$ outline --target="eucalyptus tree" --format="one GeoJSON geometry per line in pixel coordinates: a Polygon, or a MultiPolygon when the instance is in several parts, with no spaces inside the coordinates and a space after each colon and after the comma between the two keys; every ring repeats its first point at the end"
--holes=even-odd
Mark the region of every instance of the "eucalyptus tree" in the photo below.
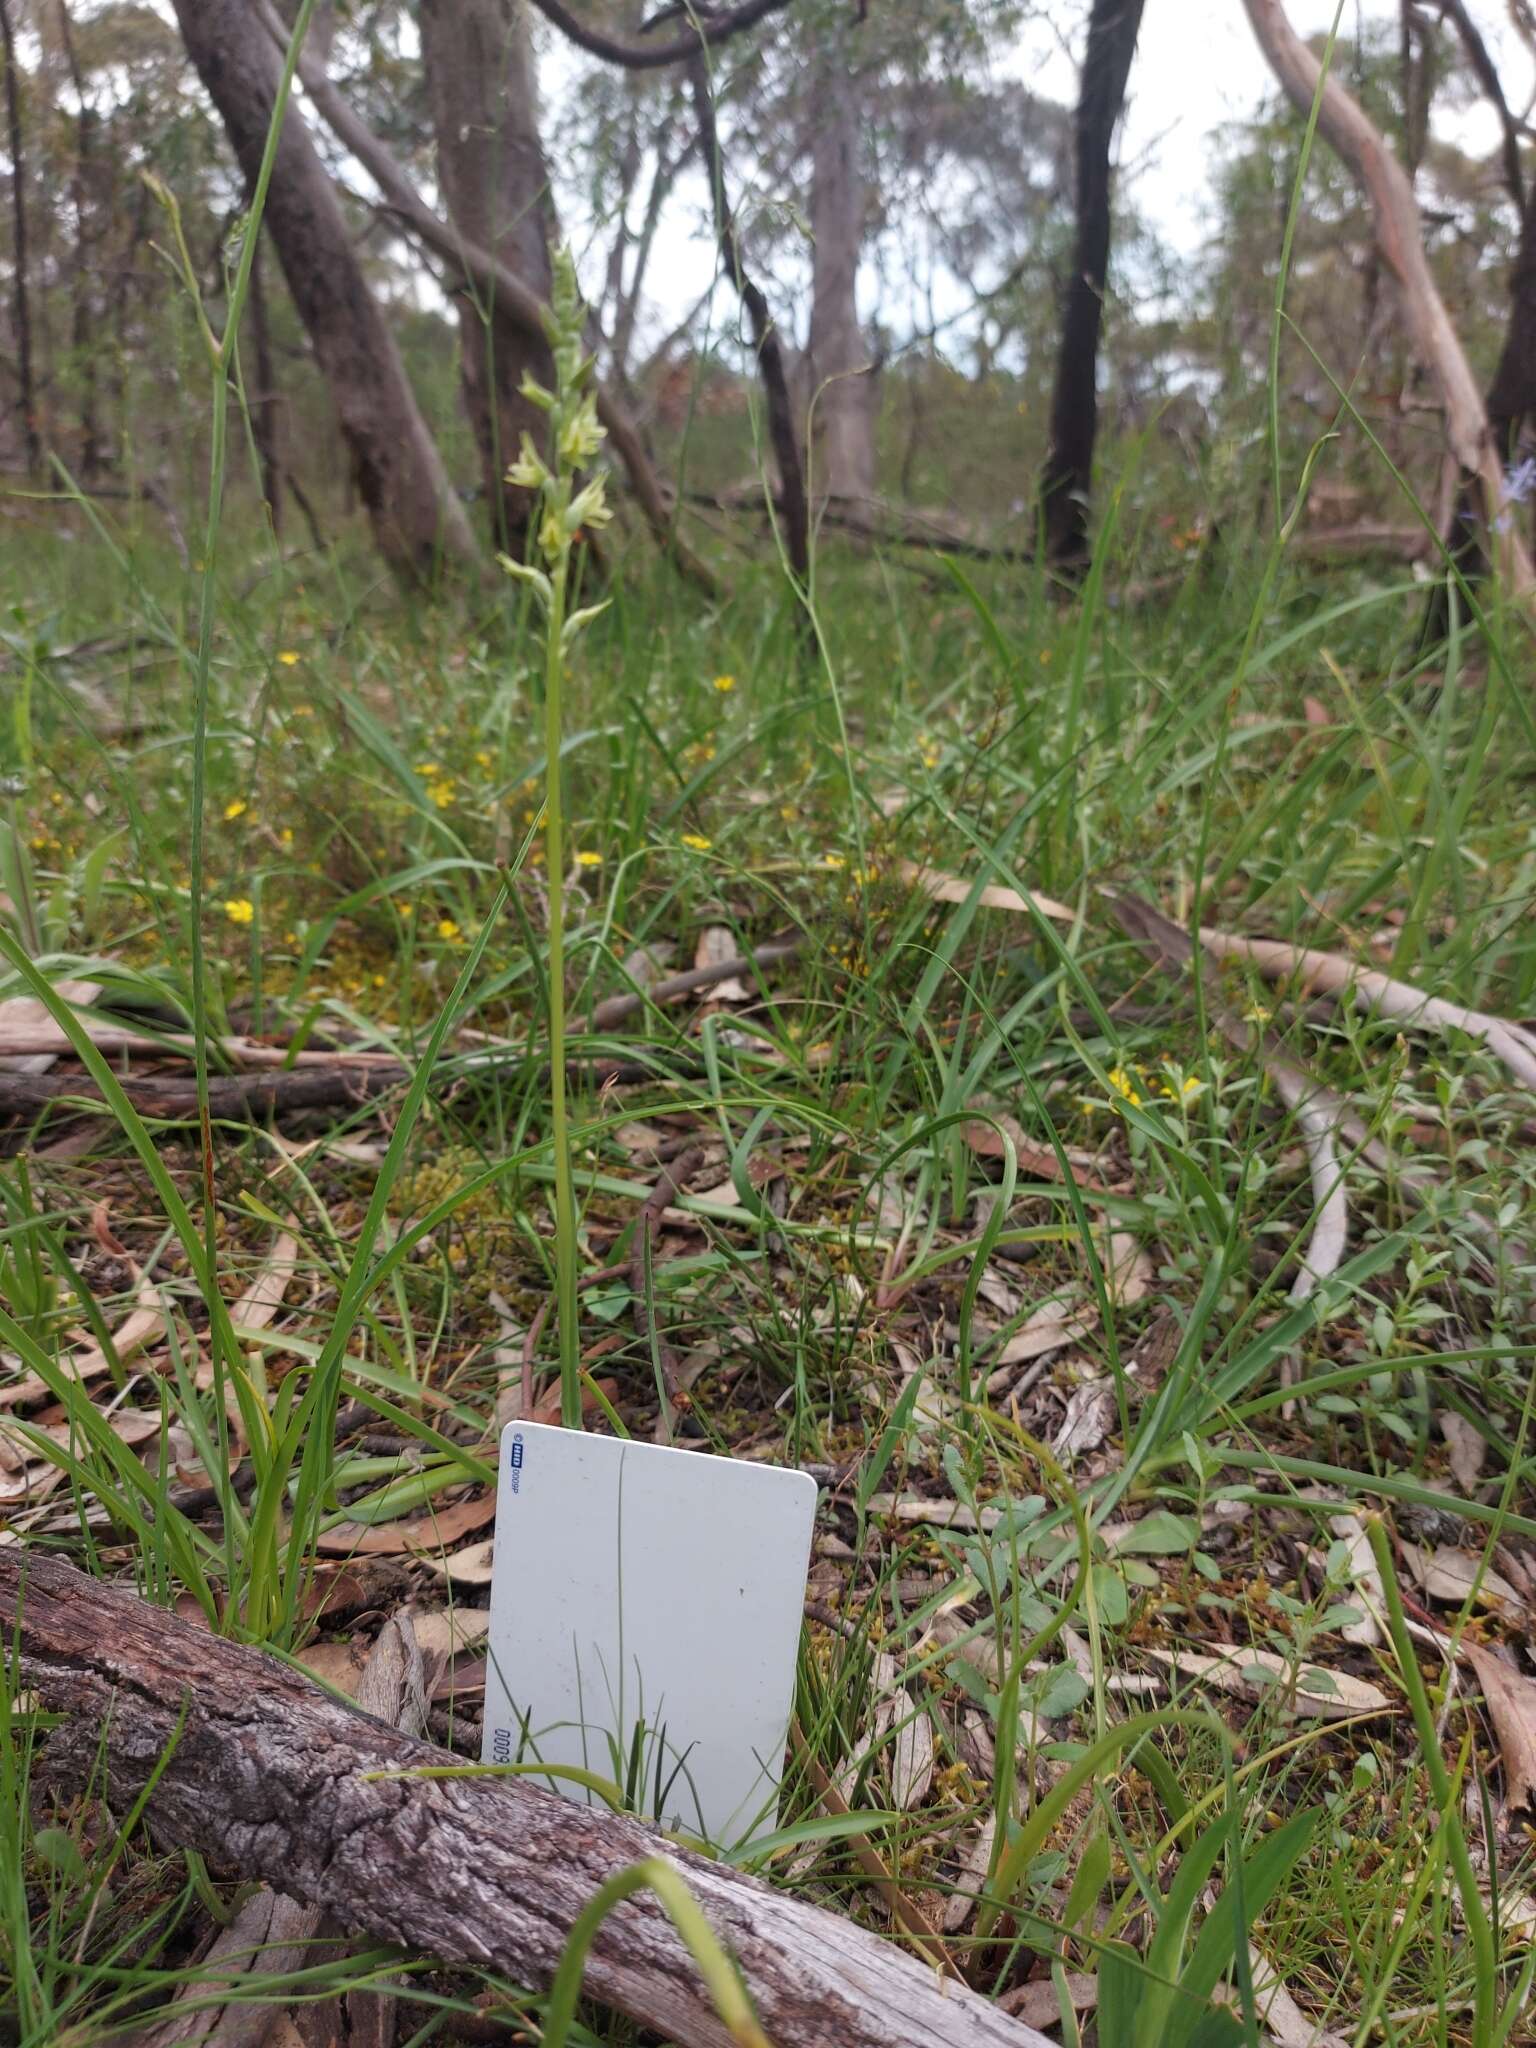
{"type": "MultiPolygon", "coordinates": [[[[439,183],[450,222],[465,240],[493,254],[542,301],[548,301],[552,285],[551,242],[556,230],[548,170],[539,131],[537,79],[523,0],[419,0],[417,15],[439,183]]],[[[508,480],[507,473],[524,433],[542,439],[544,415],[521,391],[527,377],[549,387],[554,372],[548,342],[464,281],[458,288],[461,390],[480,456],[493,540],[521,554],[536,495],[508,480]]]]}
{"type": "MultiPolygon", "coordinates": [[[[409,383],[393,333],[363,275],[342,203],[297,107],[285,110],[267,200],[265,225],[333,400],[355,481],[380,551],[397,573],[410,580],[431,584],[446,559],[473,563],[479,552],[409,383]]],[[[280,54],[246,0],[174,0],[176,16],[192,63],[221,117],[248,190],[254,186],[274,112],[280,75],[280,54]]]]}

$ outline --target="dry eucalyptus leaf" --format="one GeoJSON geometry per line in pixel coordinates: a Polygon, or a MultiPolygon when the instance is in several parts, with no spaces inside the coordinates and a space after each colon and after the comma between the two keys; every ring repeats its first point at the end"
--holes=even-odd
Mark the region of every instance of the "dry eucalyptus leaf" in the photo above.
{"type": "Polygon", "coordinates": [[[254,1334],[267,1328],[282,1306],[285,1291],[294,1271],[299,1242],[292,1234],[282,1233],[274,1242],[262,1265],[230,1310],[230,1317],[238,1335],[254,1334]]]}
{"type": "Polygon", "coordinates": [[[1083,1337],[1097,1328],[1099,1319],[1096,1309],[1087,1303],[1065,1304],[1058,1301],[1043,1303],[1005,1343],[992,1362],[999,1367],[1017,1364],[1045,1355],[1083,1337]]]}
{"type": "Polygon", "coordinates": [[[1346,2036],[1320,2031],[1319,2025],[1304,2014],[1285,1986],[1276,1968],[1250,1943],[1249,1955],[1257,2012],[1275,2048],[1347,2048],[1346,2036]]]}
{"type": "MultiPolygon", "coordinates": [[[[53,1065],[60,1052],[69,1050],[69,1041],[41,1000],[30,996],[13,996],[0,1001],[0,1071],[34,1074],[43,1072],[53,1065]]],[[[62,979],[52,984],[55,995],[75,1007],[89,1005],[100,992],[100,983],[62,979]]],[[[91,1027],[90,1019],[81,1019],[88,1031],[91,1027]]]]}
{"type": "Polygon", "coordinates": [[[422,1563],[430,1570],[454,1584],[475,1587],[487,1585],[492,1581],[493,1569],[494,1539],[486,1539],[449,1554],[423,1558],[422,1563]]]}
{"type": "Polygon", "coordinates": [[[1385,1601],[1385,1591],[1361,1519],[1353,1512],[1341,1512],[1328,1517],[1331,1531],[1346,1546],[1350,1570],[1363,1612],[1360,1620],[1344,1624],[1340,1630],[1344,1640],[1361,1647],[1374,1647],[1382,1641],[1380,1621],[1385,1601]]]}
{"type": "Polygon", "coordinates": [[[1488,1445],[1481,1433],[1455,1410],[1442,1410],[1437,1418],[1442,1436],[1447,1445],[1450,1467],[1459,1489],[1464,1495],[1473,1495],[1481,1475],[1488,1445]]]}
{"type": "MultiPolygon", "coordinates": [[[[740,956],[740,946],[728,927],[717,924],[702,927],[696,944],[694,966],[700,970],[717,967],[727,961],[740,956]]],[[[745,1002],[751,1000],[753,993],[740,979],[733,977],[710,987],[706,993],[709,1003],[745,1002]]]]}
{"type": "Polygon", "coordinates": [[[365,1662],[364,1650],[354,1639],[343,1642],[323,1642],[312,1644],[304,1650],[299,1659],[303,1666],[326,1684],[350,1696],[355,1696],[365,1662]]]}
{"type": "Polygon", "coordinates": [[[990,1814],[980,1826],[970,1831],[960,1852],[952,1890],[943,1908],[942,1931],[955,1934],[965,1925],[976,1905],[989,1868],[996,1831],[996,1817],[990,1814]]]}
{"type": "Polygon", "coordinates": [[[1155,1270],[1151,1258],[1131,1233],[1111,1230],[1108,1237],[1108,1253],[1103,1262],[1106,1288],[1113,1305],[1127,1308],[1145,1298],[1152,1290],[1155,1270]]]}
{"type": "Polygon", "coordinates": [[[1400,1547],[1410,1570],[1426,1597],[1443,1605],[1463,1606],[1469,1599],[1518,1623],[1526,1617],[1525,1603],[1510,1581],[1490,1566],[1484,1566],[1481,1556],[1452,1545],[1441,1545],[1432,1550],[1404,1541],[1400,1547]]]}
{"type": "Polygon", "coordinates": [[[1393,1702],[1377,1687],[1351,1673],[1310,1665],[1298,1666],[1273,1652],[1236,1646],[1222,1656],[1190,1651],[1147,1650],[1146,1654],[1183,1676],[1242,1698],[1281,1704],[1298,1716],[1326,1720],[1393,1711],[1393,1702]]]}
{"type": "MultiPolygon", "coordinates": [[[[1004,1133],[1012,1143],[1020,1173],[1059,1182],[1064,1178],[1060,1158],[1052,1144],[1029,1138],[1015,1118],[1004,1110],[978,1100],[966,1106],[980,1113],[962,1125],[962,1135],[967,1146],[978,1156],[1000,1160],[1006,1156],[1004,1133]]],[[[1093,1154],[1077,1148],[1062,1148],[1071,1175],[1081,1189],[1102,1193],[1117,1192],[1095,1176],[1097,1161],[1093,1154]]]]}
{"type": "Polygon", "coordinates": [[[876,1516],[889,1516],[904,1523],[948,1527],[972,1533],[991,1533],[998,1528],[1007,1511],[999,1507],[983,1507],[978,1511],[953,1500],[897,1496],[887,1493],[873,1495],[868,1504],[869,1512],[876,1516]]]}
{"type": "Polygon", "coordinates": [[[1504,1778],[1506,1806],[1513,1811],[1536,1811],[1536,1711],[1536,1684],[1484,1647],[1462,1639],[1457,1654],[1471,1664],[1483,1693],[1499,1748],[1504,1778]]]}
{"type": "Polygon", "coordinates": [[[474,1648],[485,1642],[489,1632],[490,1620],[489,1610],[458,1607],[429,1611],[410,1610],[409,1617],[417,1645],[424,1657],[449,1658],[461,1651],[474,1648]]]}
{"type": "Polygon", "coordinates": [[[314,1547],[325,1556],[436,1554],[494,1519],[497,1498],[493,1490],[407,1520],[378,1524],[342,1522],[320,1533],[314,1547]]]}
{"type": "Polygon", "coordinates": [[[1068,1400],[1065,1416],[1053,1439],[1051,1449],[1066,1466],[1100,1446],[1104,1441],[1116,1419],[1116,1404],[1113,1383],[1105,1378],[1087,1381],[1075,1389],[1068,1400]]]}
{"type": "Polygon", "coordinates": [[[673,942],[663,939],[636,947],[626,957],[623,963],[623,972],[635,986],[643,990],[649,989],[670,972],[677,948],[673,942]]]}

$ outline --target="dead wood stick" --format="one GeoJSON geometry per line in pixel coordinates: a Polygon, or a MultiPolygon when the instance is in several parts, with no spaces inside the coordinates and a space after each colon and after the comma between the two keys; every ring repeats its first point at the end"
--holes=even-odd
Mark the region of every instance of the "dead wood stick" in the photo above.
{"type": "MultiPolygon", "coordinates": [[[[1259,1026],[1256,1032],[1223,1003],[1213,967],[1203,963],[1198,970],[1205,981],[1212,1020],[1239,1052],[1256,1048],[1278,1093],[1300,1124],[1303,1104],[1311,1111],[1315,1127],[1326,1119],[1335,1145],[1342,1140],[1360,1160],[1385,1177],[1394,1178],[1397,1186],[1417,1203],[1426,1202],[1443,1177],[1428,1162],[1399,1162],[1346,1100],[1295,1059],[1270,1026],[1259,1026]]],[[[1111,907],[1128,933],[1152,957],[1169,966],[1187,966],[1196,959],[1190,934],[1145,900],[1129,894],[1110,897],[1111,907]]],[[[1463,1218],[1487,1241],[1490,1270],[1497,1271],[1506,1254],[1522,1255],[1517,1244],[1505,1243],[1501,1229],[1474,1207],[1463,1210],[1463,1218]]],[[[1307,1148],[1315,1195],[1321,1186],[1317,1158],[1311,1145],[1307,1148]]]]}
{"type": "Polygon", "coordinates": [[[1202,926],[1199,937],[1206,950],[1216,957],[1246,960],[1266,979],[1279,982],[1294,975],[1315,989],[1338,997],[1349,996],[1361,1010],[1375,1009],[1406,1024],[1435,1029],[1455,1029],[1484,1042],[1519,1083],[1536,1089],[1536,1034],[1524,1025],[1430,995],[1413,985],[1363,965],[1342,954],[1226,932],[1202,926]]]}
{"type": "MultiPolygon", "coordinates": [[[[407,1084],[411,1071],[404,1063],[374,1052],[314,1056],[326,1063],[214,1076],[209,1081],[210,1111],[218,1119],[253,1118],[262,1114],[356,1105],[407,1084]]],[[[677,974],[645,990],[631,989],[599,1002],[591,1012],[590,1029],[606,1030],[652,1005],[660,1005],[796,954],[803,941],[789,936],[754,948],[752,953],[677,974]]],[[[0,1074],[0,1115],[34,1115],[61,1099],[100,1100],[100,1091],[89,1077],[76,1074],[0,1074]]],[[[120,1075],[123,1090],[140,1113],[174,1120],[197,1114],[196,1083],[189,1077],[174,1074],[120,1075]]],[[[453,1084],[503,1065],[522,1065],[538,1048],[490,1046],[442,1066],[443,1085],[453,1084]]],[[[624,1085],[658,1078],[653,1067],[644,1062],[601,1058],[579,1063],[582,1076],[600,1085],[624,1085]]],[[[153,1050],[161,1054],[182,1048],[154,1043],[153,1050]]],[[[674,1068],[665,1078],[678,1078],[674,1068]]]]}
{"type": "Polygon", "coordinates": [[[681,996],[751,972],[754,967],[761,967],[795,956],[804,942],[797,936],[790,936],[756,946],[751,954],[689,969],[654,983],[650,988],[630,990],[599,1002],[591,1011],[590,1028],[601,1031],[652,1005],[660,1005],[681,996]]]}
{"type": "MultiPolygon", "coordinates": [[[[633,1819],[578,1806],[528,1781],[378,1776],[458,1764],[452,1755],[340,1704],[287,1665],[186,1623],[53,1558],[0,1549],[0,1639],[14,1646],[8,1682],[62,1717],[39,1764],[45,1777],[65,1792],[97,1785],[103,1747],[112,1801],[124,1811],[159,1773],[145,1811],[162,1840],[196,1849],[219,1867],[323,1905],[347,1928],[457,1964],[492,1969],[536,1990],[549,1985],[576,1917],[604,1882],[648,1856],[669,1857],[736,1958],[763,2027],[778,2048],[906,2048],[1053,2048],[1053,2044],[963,1985],[947,1983],[871,1931],[659,1837],[633,1819]]],[[[585,1972],[588,1994],[686,2048],[732,2048],[687,1950],[658,1901],[646,1891],[613,1909],[594,1938],[585,1972]]]]}

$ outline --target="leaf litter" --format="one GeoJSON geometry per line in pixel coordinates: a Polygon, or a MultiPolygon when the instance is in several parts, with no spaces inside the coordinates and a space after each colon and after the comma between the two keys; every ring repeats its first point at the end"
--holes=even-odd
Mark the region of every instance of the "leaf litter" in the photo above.
{"type": "MultiPolygon", "coordinates": [[[[832,1812],[864,1783],[923,1830],[927,1848],[902,1874],[868,1842],[857,1853],[898,1925],[956,1935],[970,1923],[1000,1838],[985,1799],[997,1773],[996,1710],[1007,1662],[988,1647],[989,1585],[1002,1561],[1021,1554],[1036,1575],[1050,1562],[1032,1534],[1044,1501],[1015,1498],[996,1473],[962,1484],[940,1454],[959,1418],[953,1387],[964,1315],[992,1397],[1068,1466],[1097,1456],[1084,1484],[1115,1473],[1120,1400],[1100,1347],[1127,1322],[1123,1356],[1133,1409],[1154,1396],[1173,1355],[1155,1331],[1166,1323],[1153,1231],[1116,1220],[1138,1189],[1113,1124],[1108,1145],[1060,1147],[1029,1137],[1013,1112],[988,1097],[960,1128],[967,1151],[991,1169],[1012,1155],[1024,1178],[1072,1190],[1101,1217],[1092,1246],[1114,1327],[1106,1333],[1086,1258],[1062,1259],[1043,1236],[1028,1265],[994,1252],[966,1309],[967,1253],[946,1273],[934,1251],[975,1242],[910,1168],[887,1169],[858,1199],[854,1242],[871,1256],[923,1259],[917,1279],[869,1291],[849,1273],[834,1281],[858,1317],[874,1302],[861,1404],[877,1425],[916,1378],[906,1432],[891,1447],[892,1484],[874,1489],[851,1518],[847,1490],[857,1469],[825,1456],[835,1604],[844,1617],[881,1614],[894,1567],[911,1557],[903,1598],[929,1618],[872,1655],[862,1719],[818,1798],[832,1812]],[[937,1667],[923,1661],[948,1640],[953,1646],[937,1667]],[[954,1804],[954,1772],[972,1789],[954,1804]]],[[[1248,1504],[1249,1519],[1177,1513],[1141,1500],[1095,1535],[1096,1628],[1117,1647],[1110,1692],[1214,1695],[1240,1725],[1402,1723],[1403,1707],[1382,1647],[1382,1598],[1357,1512],[1339,1503],[1325,1519],[1340,1557],[1303,1540],[1295,1552],[1306,1572],[1336,1574],[1346,1612],[1301,1655],[1275,1646],[1278,1612],[1248,1614],[1255,1640],[1219,1642],[1198,1605],[1204,1588],[1220,1630],[1242,1625],[1241,1577],[1254,1554],[1291,1518],[1282,1494],[1248,1504]]],[[[451,1588],[477,1602],[490,1582],[493,1492],[461,1485],[430,1508],[375,1521],[340,1516],[318,1541],[333,1570],[392,1560],[416,1582],[407,1600],[388,1596],[430,1662],[425,1694],[470,1702],[484,1683],[485,1608],[441,1599],[451,1588]]],[[[741,1190],[781,1189],[780,1219],[819,1229],[823,1183],[839,1184],[799,1131],[768,1124],[750,1154],[661,1209],[654,1261],[659,1309],[686,1342],[696,1283],[726,1234],[746,1229],[741,1190]]],[[[610,1214],[595,1202],[590,1255],[625,1261],[631,1221],[665,1162],[691,1146],[718,1169],[729,1163],[709,1118],[669,1112],[609,1132],[610,1214]]],[[[267,1364],[281,1362],[286,1332],[301,1348],[325,1302],[314,1259],[295,1230],[269,1236],[230,1312],[240,1339],[260,1339],[267,1364]]],[[[1045,1752],[1074,1733],[1097,1668],[1079,1637],[1068,1660],[1036,1659],[1026,1679],[1038,1703],[1019,1708],[1018,1813],[1065,1768],[1045,1752]]],[[[1294,1108],[1308,1151],[1316,1217],[1288,1295],[1298,1305],[1331,1280],[1349,1251],[1339,1141],[1354,1142],[1337,1103],[1320,1095],[1316,1127],[1294,1108]]],[[[1521,1585],[1457,1543],[1403,1543],[1402,1558],[1422,1598],[1524,1630],[1528,1606],[1521,1585]]],[[[1536,1781],[1536,1686],[1492,1647],[1459,1641],[1489,1708],[1510,1808],[1529,1806],[1536,1781]]],[[[116,1332],[120,1365],[136,1369],[106,1400],[126,1430],[158,1430],[158,1407],[136,1399],[162,1371],[171,1298],[114,1239],[133,1305],[116,1332]]],[[[686,1401],[729,1402],[751,1386],[751,1352],[781,1323],[774,1293],[791,1269],[770,1248],[749,1314],[720,1342],[692,1342],[686,1401]]],[[[522,1408],[523,1362],[539,1304],[503,1279],[483,1347],[513,1411],[554,1417],[550,1388],[522,1408]]],[[[355,1690],[367,1668],[367,1636],[356,1632],[304,1653],[330,1681],[355,1690]]],[[[1466,1492],[1481,1475],[1485,1441],[1448,1410],[1440,1418],[1454,1480],[1466,1492]]],[[[290,1155],[341,1173],[375,1171],[381,1146],[352,1138],[290,1155]]],[[[1288,2040],[1309,2023],[1278,1977],[1269,1982],[1271,2032],[1288,2040]]],[[[432,1355],[432,1413],[451,1414],[464,1358],[432,1355]]],[[[704,926],[694,964],[712,969],[739,956],[730,927],[704,926]]],[[[713,985],[697,1007],[753,1008],[758,993],[741,976],[713,985]]],[[[96,1384],[114,1371],[102,1348],[83,1338],[69,1355],[78,1378],[96,1384]]],[[[35,1410],[48,1389],[20,1374],[0,1386],[7,1407],[35,1410]]],[[[0,1489],[34,1470],[12,1436],[0,1442],[0,1489]]],[[[926,875],[919,885],[941,903],[973,900],[963,878],[926,875]]],[[[979,909],[1029,910],[1022,893],[988,885],[973,896],[979,909]]],[[[1061,1211],[1023,1198],[1008,1221],[1019,1227],[1059,1222],[1061,1211]]],[[[1456,1022],[1388,996],[1407,1023],[1456,1022]]],[[[623,1379],[602,1380],[603,1400],[622,1407],[632,1398],[623,1379]]],[[[627,971],[641,986],[657,977],[637,955],[627,971]]],[[[825,1300],[813,1312],[820,1329],[836,1320],[825,1300]]],[[[1332,992],[1360,995],[1358,982],[1323,983],[1332,992]]],[[[1037,1586],[1063,1592],[1071,1570],[1037,1586]]],[[[40,1411],[26,1426],[58,1431],[40,1411]]],[[[1041,915],[1074,915],[1042,899],[1041,915]]]]}

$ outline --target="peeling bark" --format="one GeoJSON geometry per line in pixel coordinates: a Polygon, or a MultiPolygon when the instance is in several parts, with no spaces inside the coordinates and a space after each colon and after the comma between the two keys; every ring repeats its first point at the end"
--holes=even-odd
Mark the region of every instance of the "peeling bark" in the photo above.
{"type": "MultiPolygon", "coordinates": [[[[61,1716],[39,1768],[65,1792],[98,1786],[103,1750],[113,1809],[126,1812],[155,1777],[145,1814],[162,1841],[195,1849],[219,1868],[324,1908],[351,1931],[402,1944],[448,1963],[496,1970],[533,1989],[549,1985],[577,1916],[605,1881],[647,1856],[663,1855],[678,1867],[716,1931],[735,1955],[764,2029],[778,2048],[897,2048],[1053,2048],[1045,2037],[862,1927],[668,1841],[629,1818],[578,1806],[528,1781],[377,1776],[462,1762],[336,1701],[291,1667],[162,1612],[51,1557],[0,1549],[0,1633],[13,1663],[7,1681],[61,1716]]],[[[685,2048],[731,2048],[685,1945],[656,1898],[642,1892],[608,1914],[588,1951],[586,1992],[685,2048]]]]}

